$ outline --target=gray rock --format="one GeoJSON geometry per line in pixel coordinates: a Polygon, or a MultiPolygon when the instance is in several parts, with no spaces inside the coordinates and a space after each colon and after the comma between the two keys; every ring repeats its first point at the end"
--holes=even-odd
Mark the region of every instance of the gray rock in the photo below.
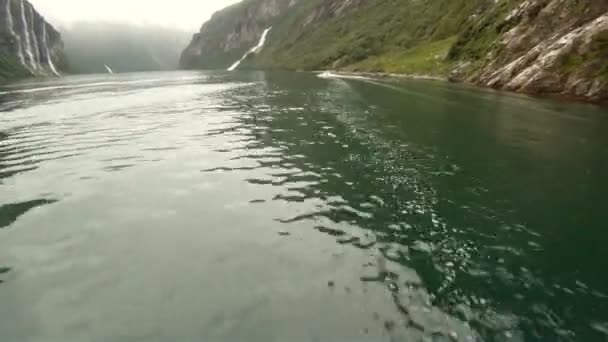
{"type": "Polygon", "coordinates": [[[608,2],[601,0],[592,0],[583,15],[564,5],[562,0],[526,0],[511,12],[502,24],[503,27],[512,27],[501,35],[483,66],[471,79],[481,85],[536,94],[560,94],[597,100],[608,96],[601,93],[606,91],[605,76],[600,74],[601,70],[608,67],[608,63],[602,53],[594,53],[599,43],[605,39],[608,29],[608,2]]]}
{"type": "Polygon", "coordinates": [[[60,33],[42,17],[27,0],[0,0],[0,54],[14,57],[24,69],[26,74],[37,76],[59,75],[61,71],[66,69],[67,63],[63,50],[63,44],[60,33]]]}

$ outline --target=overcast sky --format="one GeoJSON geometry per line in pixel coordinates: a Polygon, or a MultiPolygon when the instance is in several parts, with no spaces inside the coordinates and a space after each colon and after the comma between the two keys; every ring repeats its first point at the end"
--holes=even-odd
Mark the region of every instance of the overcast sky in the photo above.
{"type": "Polygon", "coordinates": [[[42,15],[54,25],[61,26],[77,21],[116,21],[143,24],[153,24],[177,28],[193,32],[197,32],[205,21],[216,11],[241,0],[29,0],[42,15]]]}

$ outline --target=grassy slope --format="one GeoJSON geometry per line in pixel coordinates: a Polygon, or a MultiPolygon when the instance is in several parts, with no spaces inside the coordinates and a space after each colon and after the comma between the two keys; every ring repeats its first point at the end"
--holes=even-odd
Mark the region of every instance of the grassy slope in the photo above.
{"type": "Polygon", "coordinates": [[[574,52],[566,56],[562,59],[559,71],[566,73],[571,73],[583,70],[589,74],[600,78],[604,80],[608,81],[608,32],[604,32],[597,37],[590,46],[590,49],[582,54],[577,54],[574,52]]]}
{"type": "Polygon", "coordinates": [[[4,56],[0,56],[0,82],[3,81],[11,80],[30,76],[30,74],[19,62],[16,58],[12,57],[4,56]]]}
{"type": "MultiPolygon", "coordinates": [[[[514,22],[509,23],[505,21],[509,13],[520,4],[522,0],[501,0],[496,7],[466,25],[449,52],[449,59],[453,61],[464,60],[473,62],[469,68],[468,72],[473,73],[491,58],[506,61],[514,56],[502,52],[503,47],[497,44],[498,38],[513,27],[514,22]],[[491,51],[491,57],[487,57],[491,51]]],[[[593,43],[590,50],[581,55],[575,51],[561,60],[561,65],[554,71],[562,74],[568,74],[578,72],[582,72],[592,77],[598,76],[608,81],[608,33],[603,33],[593,43]]],[[[579,23],[589,22],[606,7],[600,7],[601,0],[563,0],[560,6],[562,17],[555,18],[556,23],[540,22],[540,26],[544,25],[548,27],[559,25],[560,21],[567,21],[573,18],[577,18],[579,23]]],[[[538,34],[550,34],[551,31],[538,34]]]]}
{"type": "MultiPolygon", "coordinates": [[[[273,29],[262,52],[242,64],[243,68],[287,69],[302,70],[341,69],[352,71],[363,71],[446,76],[455,65],[462,61],[470,62],[463,74],[472,75],[488,64],[490,58],[500,64],[513,57],[513,52],[503,53],[504,47],[498,44],[498,38],[519,22],[505,20],[508,14],[524,0],[366,0],[332,18],[328,9],[341,4],[341,0],[302,0],[277,19],[262,25],[272,25],[273,29]]],[[[608,39],[601,38],[593,49],[584,56],[575,55],[564,60],[563,69],[574,71],[593,69],[595,75],[608,80],[608,39]]],[[[205,35],[223,39],[226,30],[234,25],[234,21],[245,13],[245,7],[263,0],[248,0],[226,10],[222,15],[215,18],[216,24],[210,26],[205,35]]],[[[587,21],[586,17],[605,7],[596,4],[604,0],[563,0],[563,8],[559,12],[578,18],[583,22],[587,21]],[[591,11],[594,2],[596,9],[591,11]]],[[[226,52],[213,49],[211,55],[207,55],[207,67],[227,66],[240,57],[245,50],[234,50],[226,52]]],[[[558,25],[561,19],[555,18],[556,23],[541,22],[539,35],[547,34],[542,28],[558,25]]]]}
{"type": "Polygon", "coordinates": [[[456,58],[466,59],[479,60],[487,56],[488,52],[493,48],[496,41],[500,34],[505,32],[512,27],[504,24],[505,19],[510,12],[522,1],[520,0],[502,0],[496,7],[476,19],[469,22],[464,27],[453,47],[450,52],[450,59],[458,59],[456,58]]]}
{"type": "Polygon", "coordinates": [[[390,52],[377,56],[373,56],[362,61],[348,66],[345,69],[349,71],[362,71],[383,72],[405,74],[420,74],[441,76],[447,74],[452,67],[452,63],[446,59],[448,53],[453,44],[456,40],[456,37],[451,37],[446,39],[422,44],[408,50],[390,52]]]}
{"type": "Polygon", "coordinates": [[[284,55],[283,50],[298,44],[298,39],[302,31],[297,29],[306,18],[306,16],[314,10],[314,8],[323,2],[323,0],[307,0],[299,2],[282,16],[272,23],[272,29],[268,36],[267,41],[262,53],[254,60],[245,61],[240,67],[245,68],[249,67],[256,68],[274,68],[303,69],[302,65],[307,63],[305,60],[292,61],[284,55]]]}
{"type": "Polygon", "coordinates": [[[267,46],[255,62],[256,67],[276,67],[292,69],[322,69],[338,67],[352,70],[413,73],[444,74],[448,71],[450,62],[440,56],[446,55],[455,39],[455,35],[466,26],[471,16],[486,4],[487,0],[438,0],[428,1],[406,0],[385,0],[365,1],[358,9],[334,18],[328,18],[301,29],[303,21],[323,0],[306,1],[290,12],[273,30],[267,46]]]}

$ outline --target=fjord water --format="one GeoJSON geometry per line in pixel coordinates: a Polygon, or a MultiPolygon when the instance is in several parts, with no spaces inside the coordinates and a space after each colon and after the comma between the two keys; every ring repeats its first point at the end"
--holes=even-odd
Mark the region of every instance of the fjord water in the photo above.
{"type": "Polygon", "coordinates": [[[608,112],[597,107],[495,93],[435,82],[322,79],[307,73],[195,72],[83,76],[6,85],[0,92],[0,341],[170,341],[605,341],[608,337],[608,278],[607,271],[608,112]]]}

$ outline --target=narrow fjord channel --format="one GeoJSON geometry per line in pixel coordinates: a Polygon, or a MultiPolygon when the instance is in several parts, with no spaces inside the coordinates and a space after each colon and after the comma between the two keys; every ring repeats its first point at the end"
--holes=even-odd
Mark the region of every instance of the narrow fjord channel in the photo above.
{"type": "Polygon", "coordinates": [[[608,208],[608,112],[602,108],[471,89],[438,82],[323,79],[311,73],[224,71],[147,73],[82,76],[5,85],[0,94],[0,341],[102,341],[107,335],[124,336],[125,341],[449,341],[605,341],[608,329],[608,231],[606,227],[608,208]]]}

